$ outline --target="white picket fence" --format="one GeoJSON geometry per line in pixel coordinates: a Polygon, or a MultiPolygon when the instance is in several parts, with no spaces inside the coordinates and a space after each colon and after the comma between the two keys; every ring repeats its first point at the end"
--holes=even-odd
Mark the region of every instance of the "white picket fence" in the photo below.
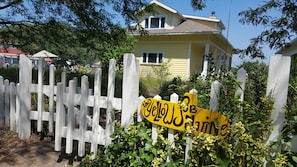
{"type": "MultiPolygon", "coordinates": [[[[61,82],[56,85],[54,75],[55,67],[50,65],[49,85],[44,85],[42,76],[43,72],[43,67],[42,63],[39,64],[38,79],[38,84],[31,84],[32,72],[32,64],[30,60],[21,56],[20,65],[20,83],[11,83],[0,76],[0,125],[10,127],[11,130],[17,130],[20,139],[28,139],[31,134],[31,120],[37,120],[37,132],[43,131],[43,123],[47,121],[49,132],[55,132],[55,151],[61,151],[62,142],[62,138],[66,138],[66,147],[65,151],[68,155],[73,152],[73,140],[78,140],[78,156],[85,156],[85,143],[91,143],[91,152],[97,153],[98,144],[107,146],[111,141],[110,136],[114,129],[115,111],[121,111],[121,123],[124,128],[133,123],[133,114],[137,110],[137,121],[142,121],[142,116],[140,110],[141,103],[144,98],[143,96],[139,97],[139,65],[133,54],[124,54],[124,67],[122,91],[122,98],[114,97],[115,85],[115,60],[110,60],[108,75],[108,85],[107,96],[101,96],[101,84],[102,72],[100,68],[96,68],[94,83],[94,88],[90,90],[87,76],[81,77],[81,88],[77,87],[77,79],[70,80],[67,88],[66,79],[66,73],[62,75],[61,82]],[[31,93],[38,93],[38,102],[37,111],[31,111],[31,93]],[[100,114],[101,109],[106,109],[106,127],[104,128],[99,125],[100,114]],[[48,96],[48,111],[44,111],[44,95],[48,96]]],[[[284,113],[284,109],[280,107],[285,105],[287,91],[290,59],[283,57],[276,56],[271,58],[269,73],[267,94],[276,100],[275,105],[275,109],[271,117],[276,128],[268,140],[274,140],[280,129],[283,125],[283,117],[279,117],[279,113],[284,113]],[[284,72],[274,72],[279,68],[284,72]]],[[[219,105],[218,101],[221,83],[214,81],[211,88],[210,110],[218,111],[219,105]]],[[[240,97],[241,102],[244,96],[244,90],[247,77],[247,72],[243,69],[239,69],[237,76],[237,80],[240,84],[238,87],[235,95],[240,97]]],[[[157,142],[157,125],[152,125],[152,135],[153,143],[157,142]]],[[[191,149],[192,145],[191,138],[188,138],[185,153],[185,163],[187,163],[187,152],[191,149]]],[[[174,131],[170,128],[168,132],[168,137],[174,148],[174,131]]],[[[170,101],[174,102],[178,102],[179,98],[175,93],[170,96],[170,101]]],[[[194,89],[189,91],[196,94],[198,92],[194,89]]],[[[154,97],[158,99],[162,99],[159,95],[154,97]]]]}
{"type": "MultiPolygon", "coordinates": [[[[78,140],[78,155],[82,157],[85,153],[85,142],[91,143],[91,152],[97,153],[98,144],[103,145],[108,145],[111,141],[110,136],[114,128],[114,114],[115,110],[120,110],[124,113],[121,118],[122,125],[127,127],[132,121],[132,115],[137,109],[139,79],[138,70],[139,66],[133,54],[124,54],[124,65],[122,98],[118,98],[114,97],[115,87],[115,77],[116,63],[114,59],[110,60],[108,74],[108,85],[107,96],[101,96],[101,88],[102,70],[99,68],[96,69],[94,82],[94,91],[90,90],[87,76],[81,77],[81,88],[77,87],[77,79],[70,80],[67,88],[66,84],[66,73],[62,73],[61,82],[55,85],[55,67],[52,65],[50,66],[49,85],[43,85],[43,63],[40,63],[38,69],[38,84],[31,84],[32,72],[32,63],[27,57],[21,57],[20,62],[20,83],[11,83],[0,75],[0,125],[10,127],[10,129],[18,132],[19,138],[24,140],[29,138],[31,134],[31,120],[37,120],[37,131],[40,132],[45,128],[55,133],[55,151],[61,151],[62,138],[66,138],[66,148],[65,152],[68,154],[72,153],[73,140],[78,140]],[[101,108],[106,110],[106,127],[102,128],[99,124],[100,112],[101,108]],[[32,93],[37,93],[37,111],[31,110],[31,99],[32,93]],[[45,111],[45,100],[44,96],[48,96],[48,111],[45,111]],[[43,127],[45,122],[49,127],[43,127]]],[[[41,58],[38,62],[43,62],[41,58]]]]}

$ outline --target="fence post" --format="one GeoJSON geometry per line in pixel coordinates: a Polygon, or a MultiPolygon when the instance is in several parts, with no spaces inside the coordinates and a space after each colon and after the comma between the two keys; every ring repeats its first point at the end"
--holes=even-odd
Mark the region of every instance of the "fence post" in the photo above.
{"type": "Polygon", "coordinates": [[[16,87],[15,83],[11,82],[13,83],[10,83],[10,130],[15,131],[16,129],[16,87]]]}
{"type": "Polygon", "coordinates": [[[39,58],[38,63],[38,90],[37,94],[38,98],[37,105],[38,114],[37,125],[37,132],[41,132],[43,128],[43,119],[42,121],[43,116],[44,106],[43,83],[43,58],[39,58]]]}
{"type": "Polygon", "coordinates": [[[89,86],[88,77],[84,75],[81,79],[81,94],[80,105],[79,122],[79,135],[78,152],[78,156],[82,157],[83,156],[85,155],[85,134],[87,127],[87,112],[88,106],[87,108],[88,94],[89,86]]]}
{"type": "Polygon", "coordinates": [[[113,105],[112,103],[114,98],[115,84],[115,77],[116,63],[115,59],[111,59],[109,62],[108,81],[107,100],[106,119],[105,138],[105,146],[107,146],[111,143],[111,139],[110,135],[114,132],[114,124],[115,114],[113,110],[113,105]]]}
{"type": "Polygon", "coordinates": [[[52,63],[52,65],[50,65],[49,82],[49,91],[50,89],[49,94],[49,121],[48,119],[49,123],[48,128],[49,128],[49,132],[51,133],[55,132],[53,131],[54,125],[54,95],[55,73],[55,67],[52,63]]]}
{"type": "Polygon", "coordinates": [[[285,117],[285,111],[284,106],[286,105],[288,90],[288,85],[290,73],[291,59],[291,57],[287,56],[271,56],[270,59],[269,67],[268,80],[267,87],[266,96],[273,99],[274,100],[274,104],[273,106],[274,108],[271,115],[272,123],[274,127],[274,128],[269,137],[267,141],[268,144],[271,141],[276,141],[284,125],[285,117]]]}
{"type": "Polygon", "coordinates": [[[4,102],[5,118],[5,126],[8,127],[10,126],[10,106],[9,101],[10,103],[9,99],[10,100],[9,84],[9,80],[5,79],[4,82],[4,88],[5,90],[4,99],[5,97],[4,102]]]}
{"type": "Polygon", "coordinates": [[[139,94],[139,64],[134,55],[135,54],[128,53],[130,54],[124,54],[124,69],[123,78],[122,99],[122,109],[121,126],[126,127],[133,123],[133,115],[135,111],[136,111],[138,106],[137,102],[139,94]]]}
{"type": "Polygon", "coordinates": [[[0,126],[4,126],[5,122],[5,118],[4,103],[4,80],[2,76],[0,76],[0,126]]]}
{"type": "MultiPolygon", "coordinates": [[[[173,148],[175,148],[174,137],[174,130],[172,129],[168,129],[168,139],[170,143],[170,149],[173,148]]],[[[170,102],[178,103],[178,100],[179,96],[175,93],[174,93],[170,95],[170,102]]],[[[169,153],[167,157],[167,162],[169,162],[171,158],[171,151],[169,151],[169,153]]]]}
{"type": "Polygon", "coordinates": [[[25,56],[20,56],[20,70],[19,74],[20,82],[20,107],[20,117],[19,115],[20,132],[18,133],[18,137],[23,140],[30,138],[31,130],[30,112],[31,108],[31,94],[30,89],[32,74],[32,63],[30,59],[29,59],[25,56]],[[21,98],[22,97],[27,97],[25,98],[21,98]]]}
{"type": "Polygon", "coordinates": [[[96,157],[97,153],[98,143],[99,131],[99,127],[100,109],[100,105],[101,89],[102,71],[100,68],[96,68],[94,82],[94,105],[93,112],[92,129],[92,137],[91,148],[91,152],[93,152],[94,153],[92,158],[94,159],[96,157]]]}

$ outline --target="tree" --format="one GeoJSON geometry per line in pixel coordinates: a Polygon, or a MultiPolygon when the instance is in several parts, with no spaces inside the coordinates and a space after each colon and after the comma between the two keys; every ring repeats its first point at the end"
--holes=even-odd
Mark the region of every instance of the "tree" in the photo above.
{"type": "Polygon", "coordinates": [[[258,7],[254,9],[249,9],[245,11],[240,12],[239,15],[243,17],[239,21],[244,24],[250,24],[256,26],[260,25],[265,26],[265,30],[260,34],[256,37],[251,39],[251,43],[245,51],[246,54],[250,54],[253,57],[265,57],[261,51],[261,46],[264,44],[268,44],[270,48],[277,49],[283,48],[288,46],[288,42],[292,37],[296,36],[297,28],[297,2],[290,0],[268,0],[270,1],[265,1],[263,5],[258,7]],[[279,11],[280,14],[279,17],[274,17],[270,15],[270,11],[279,11]]]}
{"type": "MultiPolygon", "coordinates": [[[[297,29],[297,1],[289,0],[270,0],[266,1],[262,1],[264,2],[255,9],[250,8],[246,10],[239,13],[241,17],[239,21],[243,24],[249,24],[255,26],[264,26],[265,28],[259,35],[251,39],[251,43],[246,49],[238,50],[243,55],[249,55],[253,58],[257,57],[264,58],[262,50],[263,45],[267,44],[272,49],[280,49],[289,46],[288,42],[293,38],[296,37],[297,29]],[[271,13],[272,11],[280,13],[278,16],[272,16],[271,13]]],[[[192,0],[192,5],[194,9],[202,10],[206,6],[205,3],[206,0],[192,0]]]]}
{"type": "Polygon", "coordinates": [[[125,19],[127,26],[136,19],[135,12],[146,4],[141,0],[79,0],[75,1],[57,0],[47,0],[43,1],[27,0],[9,0],[7,1],[0,1],[0,38],[2,38],[16,41],[22,50],[31,54],[44,49],[60,55],[65,59],[74,59],[78,61],[85,61],[98,60],[105,61],[109,58],[116,58],[120,60],[122,53],[131,51],[133,46],[133,40],[126,35],[126,30],[121,27],[119,23],[113,21],[116,13],[120,13],[125,19]],[[109,55],[113,52],[113,56],[109,55]]]}

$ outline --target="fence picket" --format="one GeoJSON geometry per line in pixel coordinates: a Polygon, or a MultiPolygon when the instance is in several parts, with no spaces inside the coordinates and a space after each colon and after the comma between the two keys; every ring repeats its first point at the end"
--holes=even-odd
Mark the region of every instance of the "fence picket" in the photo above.
{"type": "Polygon", "coordinates": [[[123,79],[122,100],[122,109],[121,126],[126,127],[132,123],[133,123],[133,115],[135,111],[136,111],[138,106],[137,102],[139,95],[139,64],[134,55],[135,54],[124,54],[124,60],[123,58],[124,68],[123,79]]]}
{"type": "Polygon", "coordinates": [[[37,123],[37,132],[41,132],[43,128],[43,122],[42,118],[43,118],[44,107],[44,103],[43,88],[43,68],[44,64],[43,62],[43,58],[39,58],[38,65],[38,83],[37,88],[38,90],[37,94],[38,98],[37,105],[38,116],[37,123]]]}
{"type": "Polygon", "coordinates": [[[19,118],[20,126],[19,124],[20,130],[19,134],[18,132],[18,137],[23,140],[27,139],[30,137],[31,133],[31,122],[30,118],[31,102],[31,98],[21,98],[24,97],[31,97],[30,87],[31,83],[31,79],[27,79],[32,77],[32,62],[28,58],[24,56],[20,56],[20,70],[19,74],[20,82],[20,108],[20,114],[19,118]]]}
{"type": "Polygon", "coordinates": [[[62,83],[61,82],[57,84],[56,104],[56,112],[55,129],[55,151],[61,151],[62,133],[62,129],[65,125],[65,117],[63,116],[64,114],[63,94],[64,91],[63,88],[64,87],[62,83]]]}
{"type": "Polygon", "coordinates": [[[2,76],[0,76],[0,126],[4,126],[5,124],[5,114],[4,110],[5,112],[4,107],[4,92],[5,94],[4,87],[4,80],[2,76]]]}
{"type": "MultiPolygon", "coordinates": [[[[242,102],[243,102],[244,98],[244,94],[245,88],[246,80],[248,76],[248,75],[245,69],[244,68],[240,68],[237,73],[237,82],[239,82],[239,84],[236,89],[235,96],[239,96],[239,101],[242,102]]],[[[243,108],[244,107],[240,106],[240,110],[242,113],[243,108]]]]}
{"type": "Polygon", "coordinates": [[[9,104],[10,108],[9,106],[10,110],[10,129],[11,131],[15,131],[16,129],[16,87],[15,83],[11,82],[13,83],[10,83],[10,106],[9,104]]]}
{"type": "Polygon", "coordinates": [[[221,85],[217,80],[213,82],[211,87],[210,100],[210,110],[213,111],[218,111],[219,107],[219,101],[220,87],[221,85]]]}
{"type": "Polygon", "coordinates": [[[76,81],[74,80],[70,80],[69,83],[69,91],[67,95],[67,126],[66,143],[66,152],[67,154],[71,154],[73,150],[73,136],[75,125],[74,105],[74,103],[73,97],[74,97],[76,93],[76,81]]]}
{"type": "Polygon", "coordinates": [[[146,98],[144,96],[140,96],[138,100],[138,105],[139,103],[137,111],[137,122],[141,122],[143,120],[143,116],[141,112],[142,101],[146,98]]]}
{"type": "MultiPolygon", "coordinates": [[[[100,68],[96,68],[94,82],[94,104],[93,113],[92,128],[91,151],[93,154],[92,158],[94,159],[96,157],[97,153],[98,142],[99,134],[99,129],[100,107],[101,87],[102,71],[100,68]]],[[[106,142],[104,141],[103,141],[104,143],[106,142]]]]}
{"type": "MultiPolygon", "coordinates": [[[[176,132],[172,129],[168,129],[168,139],[170,143],[170,146],[171,148],[175,148],[174,137],[174,132],[176,132]]],[[[170,95],[170,102],[178,103],[178,100],[179,96],[175,93],[174,93],[170,95]]],[[[171,154],[170,154],[167,156],[167,162],[169,162],[171,158],[171,154]]],[[[170,151],[169,151],[169,153],[172,153],[170,151]]]]}
{"type": "Polygon", "coordinates": [[[267,141],[268,144],[271,141],[276,141],[284,125],[285,117],[285,110],[284,106],[286,105],[288,91],[288,87],[289,79],[290,75],[291,57],[287,56],[271,56],[270,59],[267,86],[266,96],[271,98],[275,100],[274,105],[273,104],[274,109],[272,112],[271,117],[274,128],[269,137],[267,141]]]}
{"type": "Polygon", "coordinates": [[[115,88],[115,77],[116,63],[115,59],[111,59],[109,62],[108,81],[107,101],[106,114],[106,119],[105,138],[105,146],[107,146],[111,143],[111,139],[110,135],[114,132],[114,125],[115,113],[114,113],[112,101],[113,101],[115,88]]]}
{"type": "Polygon", "coordinates": [[[86,121],[87,113],[87,109],[88,91],[89,87],[88,78],[87,76],[83,76],[81,80],[81,93],[80,110],[81,110],[79,114],[79,135],[78,152],[78,156],[82,157],[83,156],[85,155],[85,135],[87,127],[87,119],[86,121]]]}
{"type": "Polygon", "coordinates": [[[54,91],[55,93],[54,89],[55,85],[54,87],[55,81],[55,67],[52,63],[52,65],[50,65],[49,82],[49,113],[48,128],[50,133],[53,133],[54,127],[54,91]]]}
{"type": "Polygon", "coordinates": [[[15,114],[16,118],[16,132],[19,133],[20,131],[20,117],[19,119],[20,113],[20,84],[18,84],[20,83],[16,84],[16,116],[15,114]]]}
{"type": "MultiPolygon", "coordinates": [[[[152,143],[153,145],[157,142],[158,132],[157,134],[158,125],[154,124],[152,124],[152,141],[153,139],[152,143]]],[[[162,99],[161,96],[157,95],[153,98],[155,99],[160,100],[162,99]]]]}
{"type": "Polygon", "coordinates": [[[5,126],[8,127],[9,127],[10,123],[10,107],[9,102],[10,98],[9,93],[10,95],[9,89],[10,91],[9,86],[9,80],[5,79],[4,82],[4,89],[6,90],[4,96],[5,100],[4,98],[4,102],[5,118],[5,126]]]}
{"type": "MultiPolygon", "coordinates": [[[[188,136],[186,139],[186,144],[187,142],[185,152],[185,164],[188,164],[189,162],[189,152],[192,148],[192,138],[188,136]]],[[[196,95],[198,94],[196,93],[198,93],[196,89],[193,89],[188,92],[196,95]]]]}

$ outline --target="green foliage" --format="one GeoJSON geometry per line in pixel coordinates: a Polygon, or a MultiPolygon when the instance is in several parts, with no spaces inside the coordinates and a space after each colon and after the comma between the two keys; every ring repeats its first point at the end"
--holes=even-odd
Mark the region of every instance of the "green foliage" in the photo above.
{"type": "Polygon", "coordinates": [[[108,167],[115,166],[136,166],[134,167],[143,166],[149,166],[153,160],[158,154],[158,149],[152,145],[152,140],[150,135],[151,131],[148,127],[146,127],[144,122],[136,123],[129,126],[126,130],[120,126],[119,122],[116,123],[116,128],[112,136],[112,143],[106,149],[102,148],[99,150],[97,158],[92,162],[88,157],[83,160],[80,166],[100,166],[104,167],[104,166],[108,167]]]}
{"type": "Polygon", "coordinates": [[[255,26],[263,26],[263,31],[257,36],[251,39],[251,43],[243,52],[243,53],[252,57],[259,57],[264,58],[264,55],[262,51],[263,45],[266,44],[271,48],[277,50],[289,45],[287,43],[291,38],[295,36],[297,31],[296,26],[296,21],[297,17],[296,12],[296,5],[297,5],[296,1],[271,0],[268,0],[259,5],[255,8],[250,8],[246,10],[239,13],[239,16],[241,16],[240,22],[243,24],[249,24],[255,26]]]}
{"type": "MultiPolygon", "coordinates": [[[[153,147],[150,139],[146,139],[151,150],[140,151],[145,147],[145,143],[139,142],[145,140],[139,136],[151,137],[151,126],[146,121],[132,125],[126,130],[119,127],[115,130],[114,141],[105,149],[98,153],[99,158],[94,161],[86,159],[82,162],[82,166],[91,166],[95,165],[104,166],[111,166],[110,162],[121,162],[116,165],[125,166],[135,166],[134,164],[146,166],[204,166],[237,167],[239,166],[246,167],[262,166],[265,158],[271,166],[279,166],[283,164],[284,160],[287,160],[288,154],[281,153],[274,157],[270,155],[277,153],[269,145],[265,145],[266,138],[271,129],[271,122],[269,118],[273,107],[273,103],[270,99],[266,98],[263,92],[264,87],[255,86],[250,83],[257,84],[259,81],[264,82],[263,78],[268,78],[263,74],[258,72],[259,77],[252,77],[248,79],[246,95],[243,102],[239,102],[239,97],[235,96],[236,87],[240,84],[236,82],[236,73],[238,69],[230,71],[213,72],[206,80],[195,76],[189,81],[184,81],[178,78],[165,82],[161,95],[163,99],[169,100],[169,95],[173,93],[177,93],[182,97],[185,92],[192,88],[198,89],[198,106],[204,108],[209,108],[209,103],[210,85],[215,79],[221,82],[220,102],[219,111],[228,117],[231,124],[229,135],[224,138],[207,134],[200,133],[199,135],[194,135],[195,127],[187,126],[184,132],[175,132],[174,139],[175,139],[174,148],[171,148],[171,144],[167,138],[167,129],[163,127],[158,127],[158,140],[153,147]],[[192,138],[192,150],[189,151],[189,156],[188,163],[185,165],[185,150],[188,136],[192,138]],[[255,102],[252,98],[254,96],[259,96],[259,101],[255,102]],[[142,155],[149,155],[149,159],[142,159],[142,155]],[[167,157],[171,160],[167,163],[167,157]],[[123,155],[134,155],[128,156],[123,157],[123,155]],[[142,134],[146,130],[146,135],[142,134]]],[[[258,63],[252,64],[244,64],[251,74],[260,69],[264,72],[268,67],[258,63]]],[[[296,156],[292,156],[292,161],[296,156]]]]}
{"type": "Polygon", "coordinates": [[[95,61],[100,61],[103,67],[107,69],[110,59],[114,58],[118,64],[118,67],[121,67],[122,59],[124,53],[132,52],[135,42],[133,37],[126,34],[125,30],[119,27],[114,27],[108,32],[97,33],[91,30],[81,29],[64,24],[52,21],[47,23],[35,25],[29,25],[27,24],[19,26],[11,26],[7,28],[0,29],[0,38],[12,40],[18,44],[18,48],[27,53],[34,54],[42,50],[46,50],[59,56],[60,59],[67,60],[69,59],[81,64],[91,64],[95,61]]]}
{"type": "Polygon", "coordinates": [[[162,62],[162,64],[158,65],[153,65],[152,67],[156,77],[157,77],[158,80],[160,80],[160,86],[166,81],[167,81],[169,75],[171,75],[169,69],[171,65],[170,62],[170,60],[162,62]]]}

